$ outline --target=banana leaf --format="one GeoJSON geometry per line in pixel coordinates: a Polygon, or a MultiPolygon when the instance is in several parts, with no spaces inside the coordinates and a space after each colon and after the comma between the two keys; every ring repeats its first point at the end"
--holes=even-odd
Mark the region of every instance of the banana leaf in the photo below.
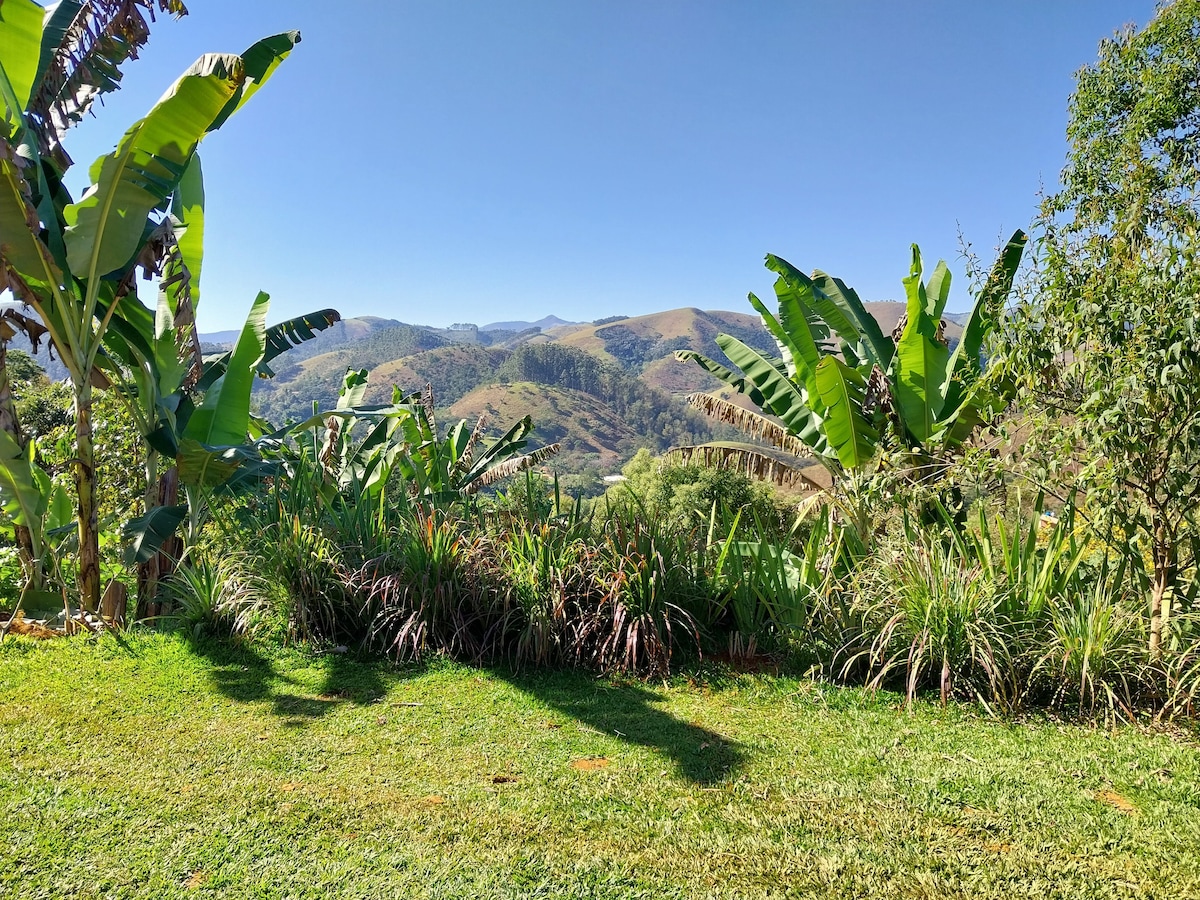
{"type": "Polygon", "coordinates": [[[250,399],[256,368],[263,356],[266,345],[265,318],[269,308],[269,295],[260,291],[252,306],[231,356],[227,370],[205,393],[203,402],[191,415],[183,436],[201,445],[224,447],[240,445],[246,441],[249,429],[250,399]]]}
{"type": "Polygon", "coordinates": [[[157,554],[165,542],[174,535],[180,524],[186,519],[188,512],[186,504],[175,506],[156,506],[147,513],[126,522],[122,529],[122,535],[128,542],[126,553],[126,560],[129,565],[147,562],[157,554]]]}
{"type": "Polygon", "coordinates": [[[844,469],[857,469],[865,465],[874,455],[879,437],[875,429],[862,413],[866,382],[861,374],[833,356],[827,356],[818,364],[816,378],[824,412],[822,425],[826,438],[844,469]]]}
{"type": "MultiPolygon", "coordinates": [[[[938,338],[939,319],[934,318],[931,312],[942,300],[940,295],[931,301],[921,280],[922,271],[919,247],[914,244],[911,275],[904,280],[907,296],[907,320],[896,349],[892,377],[895,397],[909,440],[924,445],[938,429],[938,420],[943,410],[949,385],[946,376],[946,364],[949,358],[949,350],[938,338]]],[[[933,284],[943,295],[948,289],[948,278],[943,278],[933,284]]],[[[939,263],[938,272],[945,267],[939,263]]]]}

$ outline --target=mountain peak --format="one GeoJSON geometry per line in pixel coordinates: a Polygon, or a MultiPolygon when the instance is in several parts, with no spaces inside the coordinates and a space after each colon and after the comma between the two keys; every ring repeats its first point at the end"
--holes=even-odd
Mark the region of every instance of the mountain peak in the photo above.
{"type": "Polygon", "coordinates": [[[522,331],[536,327],[544,330],[562,325],[579,324],[565,320],[553,315],[548,315],[539,320],[531,322],[527,321],[508,321],[491,323],[480,327],[479,331],[494,331],[498,330],[513,331],[522,331]]]}

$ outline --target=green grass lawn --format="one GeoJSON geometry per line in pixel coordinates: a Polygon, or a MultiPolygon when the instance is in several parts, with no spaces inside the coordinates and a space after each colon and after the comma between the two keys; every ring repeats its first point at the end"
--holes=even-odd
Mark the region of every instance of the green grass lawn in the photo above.
{"type": "Polygon", "coordinates": [[[966,708],[903,710],[894,694],[877,696],[785,678],[714,676],[659,685],[601,680],[574,673],[522,675],[443,664],[403,669],[342,657],[283,652],[268,657],[156,634],[0,645],[0,897],[620,898],[767,897],[1200,897],[1200,752],[1195,733],[1153,734],[1032,720],[1014,724],[989,720],[966,708]]]}

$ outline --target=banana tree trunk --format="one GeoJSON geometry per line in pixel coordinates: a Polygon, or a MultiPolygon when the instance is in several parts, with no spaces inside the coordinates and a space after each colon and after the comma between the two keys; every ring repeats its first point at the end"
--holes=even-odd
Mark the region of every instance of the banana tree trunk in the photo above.
{"type": "MultiPolygon", "coordinates": [[[[18,419],[7,370],[7,341],[0,337],[0,428],[10,434],[20,448],[25,449],[27,445],[27,440],[18,419]]],[[[14,536],[17,547],[20,564],[25,577],[25,589],[39,591],[43,589],[44,583],[41,561],[34,552],[32,535],[28,527],[22,524],[14,526],[14,536]]]]}
{"type": "Polygon", "coordinates": [[[99,610],[101,595],[99,565],[98,517],[96,503],[95,458],[92,422],[92,384],[86,380],[76,386],[76,454],[74,474],[78,502],[77,514],[79,545],[78,587],[81,609],[94,613],[99,610]]]}
{"type": "MultiPolygon", "coordinates": [[[[158,598],[158,586],[162,579],[170,575],[174,570],[181,551],[181,542],[178,536],[173,536],[164,541],[158,552],[150,559],[138,565],[137,584],[138,594],[136,616],[138,620],[158,617],[162,612],[162,605],[158,598]]],[[[178,469],[172,466],[151,481],[146,496],[146,511],[156,506],[173,506],[178,504],[178,469]]],[[[153,465],[157,468],[157,453],[150,452],[155,458],[153,465]]],[[[147,462],[147,473],[151,472],[151,462],[147,462]]]]}

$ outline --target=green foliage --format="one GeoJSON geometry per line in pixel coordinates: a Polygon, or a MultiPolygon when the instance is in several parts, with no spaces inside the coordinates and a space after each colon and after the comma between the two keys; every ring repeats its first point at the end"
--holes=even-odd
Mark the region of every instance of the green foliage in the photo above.
{"type": "Polygon", "coordinates": [[[836,476],[873,467],[886,439],[902,453],[897,464],[925,477],[932,460],[939,469],[945,458],[958,452],[975,427],[1003,406],[1003,401],[982,378],[981,341],[1000,316],[1024,247],[1025,235],[1018,230],[1003,249],[968,318],[963,341],[951,354],[941,318],[949,294],[950,274],[942,262],[924,284],[922,259],[915,244],[909,278],[905,279],[908,310],[897,335],[886,336],[850,287],[818,270],[809,278],[779,257],[768,256],[766,266],[777,273],[778,314],[771,313],[752,293],[749,298],[782,352],[782,359],[774,358],[727,334],[716,337],[721,350],[742,371],[736,372],[691,350],[678,351],[677,359],[692,360],[748,398],[762,413],[783,424],[782,430],[724,402],[700,395],[693,402],[709,413],[738,426],[791,456],[787,463],[798,468],[798,456],[813,456],[836,476]]]}
{"type": "Polygon", "coordinates": [[[6,237],[0,262],[0,285],[33,308],[70,375],[74,398],[80,605],[94,611],[100,600],[99,544],[92,411],[92,390],[106,365],[103,342],[121,304],[141,307],[130,296],[139,266],[154,275],[168,247],[182,256],[188,241],[174,241],[167,210],[191,169],[198,143],[253,96],[300,39],[295,32],[263,39],[241,55],[208,53],[187,69],[144,117],[127,129],[114,151],[98,159],[89,170],[92,186],[75,202],[64,185],[70,160],[58,145],[63,132],[96,95],[117,86],[120,66],[145,39],[146,27],[137,10],[64,4],[49,11],[27,0],[6,3],[0,33],[7,63],[0,67],[0,96],[5,114],[0,143],[0,228],[6,237]]]}
{"type": "Polygon", "coordinates": [[[387,555],[369,561],[350,579],[351,590],[363,597],[365,613],[370,622],[369,641],[399,659],[420,659],[433,651],[444,652],[453,657],[477,661],[488,657],[495,646],[485,639],[494,626],[471,568],[474,544],[439,512],[416,510],[407,538],[387,555]]]}
{"type": "Polygon", "coordinates": [[[528,415],[514,424],[501,436],[485,443],[486,418],[481,416],[471,428],[466,420],[460,420],[443,435],[439,434],[430,386],[422,395],[403,396],[399,388],[393,387],[392,404],[377,406],[361,405],[367,386],[367,370],[347,371],[336,409],[329,415],[318,413],[294,429],[307,434],[305,448],[317,457],[336,490],[354,489],[373,498],[380,496],[393,476],[402,483],[408,494],[430,504],[449,506],[509,476],[531,469],[558,451],[555,443],[525,453],[532,422],[528,415]],[[361,439],[355,432],[360,423],[366,427],[361,439]]]}
{"type": "Polygon", "coordinates": [[[970,699],[991,699],[1000,693],[1000,684],[1011,666],[993,584],[982,578],[980,568],[952,552],[944,543],[935,539],[902,546],[895,558],[863,574],[878,581],[873,589],[883,610],[893,602],[897,610],[882,623],[872,647],[873,685],[881,685],[894,670],[903,669],[906,694],[911,703],[918,689],[931,683],[938,688],[943,706],[958,692],[970,699]]]}
{"type": "Polygon", "coordinates": [[[616,503],[633,501],[642,505],[646,515],[680,530],[707,529],[714,505],[724,514],[742,513],[747,530],[757,526],[755,533],[766,539],[779,539],[785,536],[791,523],[786,505],[767,484],[758,482],[739,472],[715,467],[674,464],[670,458],[657,459],[644,447],[621,469],[626,480],[609,488],[606,497],[616,503]]]}
{"type": "Polygon", "coordinates": [[[269,611],[267,593],[258,576],[252,573],[243,556],[226,554],[214,559],[204,555],[189,555],[184,564],[174,571],[164,587],[173,608],[168,622],[195,637],[210,634],[241,637],[250,637],[267,622],[269,611]]]}
{"type": "Polygon", "coordinates": [[[1200,399],[1195,389],[1200,370],[1200,236],[1197,231],[1200,172],[1194,164],[1198,138],[1193,124],[1200,108],[1194,73],[1200,64],[1200,4],[1190,0],[1161,5],[1153,21],[1141,32],[1127,30],[1101,43],[1098,62],[1079,71],[1070,106],[1068,161],[1061,178],[1062,189],[1043,203],[1036,290],[1015,310],[1005,360],[1010,376],[1019,384],[1032,438],[1023,450],[1032,478],[1076,491],[1094,520],[1096,533],[1123,556],[1132,575],[1149,562],[1150,644],[1157,652],[1172,614],[1186,613],[1195,582],[1197,531],[1195,513],[1200,494],[1200,399]]]}
{"type": "Polygon", "coordinates": [[[617,511],[607,521],[600,555],[603,562],[597,574],[600,602],[595,609],[587,610],[580,625],[578,649],[584,659],[601,672],[634,672],[663,677],[670,673],[672,656],[679,646],[697,652],[702,638],[690,608],[695,608],[703,595],[686,540],[631,505],[617,511]]]}

